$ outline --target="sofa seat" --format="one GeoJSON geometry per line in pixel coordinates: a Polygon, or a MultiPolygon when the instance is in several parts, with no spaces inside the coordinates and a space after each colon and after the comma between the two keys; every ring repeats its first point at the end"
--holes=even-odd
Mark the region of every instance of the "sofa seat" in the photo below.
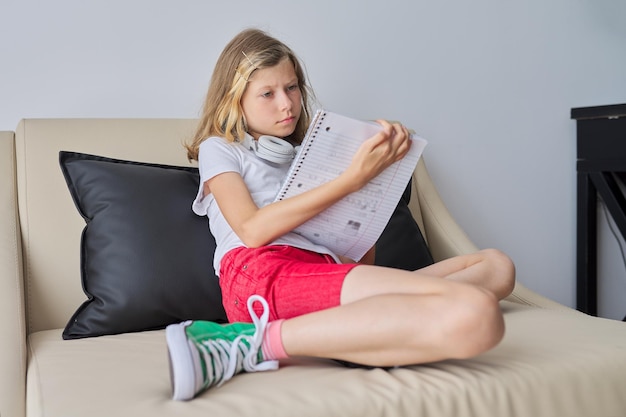
{"type": "Polygon", "coordinates": [[[331,361],[304,358],[290,360],[277,371],[239,375],[219,388],[209,390],[190,402],[176,402],[171,400],[167,355],[163,330],[67,341],[61,340],[61,330],[40,331],[30,335],[27,397],[28,415],[75,417],[122,416],[237,416],[242,415],[279,416],[367,416],[424,415],[444,417],[473,416],[556,416],[579,417],[624,416],[626,409],[624,390],[626,359],[626,341],[623,336],[624,323],[590,317],[570,310],[549,310],[503,301],[502,305],[508,330],[502,343],[494,349],[473,359],[460,361],[450,360],[424,365],[387,370],[346,368],[331,361]],[[578,331],[581,320],[590,320],[594,323],[585,334],[578,331]],[[621,346],[622,355],[615,355],[615,346],[621,346]],[[598,403],[604,404],[604,409],[598,410],[598,403]]]}

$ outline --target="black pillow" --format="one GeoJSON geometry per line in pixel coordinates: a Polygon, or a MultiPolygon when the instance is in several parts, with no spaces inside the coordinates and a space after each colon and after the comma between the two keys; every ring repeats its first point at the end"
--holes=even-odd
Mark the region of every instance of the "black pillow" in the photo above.
{"type": "MultiPolygon", "coordinates": [[[[61,151],[59,157],[62,171],[75,204],[86,222],[81,241],[81,277],[83,288],[88,298],[73,315],[63,333],[64,340],[155,329],[188,319],[227,322],[223,308],[219,284],[212,265],[215,242],[210,233],[207,218],[195,215],[189,207],[198,189],[199,176],[196,168],[126,161],[79,153],[61,151]]],[[[376,245],[376,264],[412,270],[434,263],[432,257],[419,229],[408,208],[411,182],[376,245]]]]}
{"type": "Polygon", "coordinates": [[[191,210],[191,203],[198,190],[199,176],[196,168],[133,162],[71,152],[61,151],[59,157],[62,171],[76,206],[86,222],[81,241],[81,278],[84,291],[88,298],[73,315],[63,332],[63,339],[70,339],[162,328],[169,324],[189,319],[199,319],[226,322],[226,316],[222,306],[220,289],[212,264],[215,243],[209,231],[207,218],[195,215],[191,210]]]}
{"type": "Polygon", "coordinates": [[[376,265],[393,267],[412,271],[433,264],[433,258],[419,227],[413,217],[408,206],[410,201],[412,180],[410,180],[393,214],[376,244],[375,259],[376,265]]]}

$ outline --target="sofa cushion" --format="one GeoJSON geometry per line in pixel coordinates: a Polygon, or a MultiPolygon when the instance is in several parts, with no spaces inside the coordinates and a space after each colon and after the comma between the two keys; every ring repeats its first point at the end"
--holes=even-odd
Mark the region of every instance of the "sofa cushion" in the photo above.
{"type": "MultiPolygon", "coordinates": [[[[73,152],[62,151],[59,156],[62,171],[76,207],[86,222],[81,241],[81,276],[83,289],[88,298],[72,316],[63,333],[65,340],[162,328],[169,324],[189,319],[223,322],[227,321],[221,302],[219,283],[212,267],[212,256],[215,246],[206,217],[195,216],[189,207],[198,189],[199,178],[197,168],[135,162],[73,152]]],[[[376,246],[376,264],[411,270],[433,263],[432,256],[408,207],[411,186],[410,182],[376,246]]]]}
{"type": "Polygon", "coordinates": [[[63,337],[67,339],[161,328],[171,323],[191,319],[203,319],[224,322],[226,318],[222,305],[220,289],[212,265],[212,253],[216,244],[208,230],[208,218],[196,216],[190,209],[190,204],[197,192],[199,177],[195,168],[133,162],[71,152],[60,152],[60,164],[74,202],[86,222],[81,241],[81,276],[83,289],[88,298],[72,316],[63,333],[63,337]]]}
{"type": "Polygon", "coordinates": [[[522,417],[623,416],[626,408],[626,385],[623,378],[626,365],[626,341],[622,322],[596,318],[573,312],[550,310],[506,302],[501,302],[507,330],[502,342],[495,348],[479,356],[465,360],[450,360],[386,370],[347,369],[328,361],[304,358],[293,358],[283,362],[278,371],[239,374],[220,387],[206,391],[190,402],[172,401],[164,331],[153,331],[63,342],[57,330],[38,332],[29,337],[31,357],[28,373],[29,415],[106,417],[115,416],[236,416],[275,417],[310,416],[411,416],[464,417],[507,416],[522,417]]]}

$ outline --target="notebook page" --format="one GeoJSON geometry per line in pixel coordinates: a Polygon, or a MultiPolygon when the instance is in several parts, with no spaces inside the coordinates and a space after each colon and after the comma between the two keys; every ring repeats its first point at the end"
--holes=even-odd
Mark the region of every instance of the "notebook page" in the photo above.
{"type": "MultiPolygon", "coordinates": [[[[413,143],[407,155],[401,160],[393,164],[359,191],[351,194],[294,230],[315,243],[331,249],[334,253],[358,260],[375,244],[392,214],[411,176],[427,142],[423,139],[413,136],[413,143]]],[[[282,188],[278,194],[277,200],[288,198],[311,189],[335,178],[349,166],[356,151],[361,143],[383,129],[378,123],[353,119],[321,109],[316,115],[282,188]]]]}

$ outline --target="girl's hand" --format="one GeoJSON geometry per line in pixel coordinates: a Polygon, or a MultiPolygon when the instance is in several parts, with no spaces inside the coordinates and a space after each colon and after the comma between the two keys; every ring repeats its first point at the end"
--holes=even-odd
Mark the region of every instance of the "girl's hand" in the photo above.
{"type": "Polygon", "coordinates": [[[407,128],[398,123],[392,124],[384,120],[376,120],[383,128],[383,130],[365,141],[360,147],[354,156],[351,165],[343,174],[351,178],[357,189],[361,188],[391,165],[404,157],[408,151],[411,144],[410,135],[407,128]]]}

